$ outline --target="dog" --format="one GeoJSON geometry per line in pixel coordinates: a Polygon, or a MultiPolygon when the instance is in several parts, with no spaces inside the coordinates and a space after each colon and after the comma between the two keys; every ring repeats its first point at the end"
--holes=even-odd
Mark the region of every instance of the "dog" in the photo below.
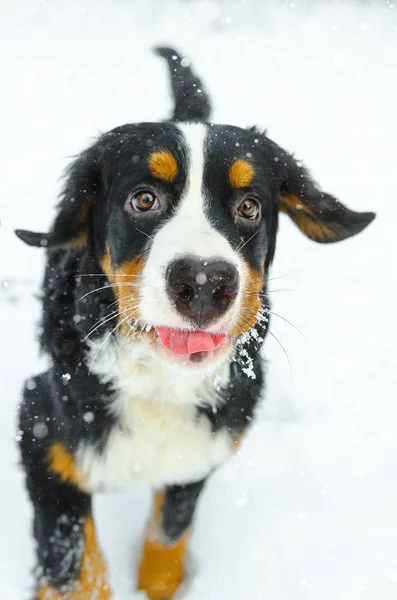
{"type": "Polygon", "coordinates": [[[52,359],[50,369],[26,381],[19,419],[20,449],[29,495],[34,511],[33,531],[38,551],[34,600],[106,600],[112,596],[106,577],[106,565],[97,542],[90,497],[96,491],[126,489],[135,479],[149,484],[155,492],[152,513],[147,527],[137,579],[137,589],[145,591],[150,600],[172,599],[184,577],[184,558],[197,502],[212,472],[234,454],[255,415],[265,385],[264,362],[260,354],[269,326],[270,309],[266,279],[275,253],[279,212],[285,213],[309,239],[322,243],[339,242],[362,231],[376,216],[371,212],[353,212],[329,194],[322,192],[301,163],[256,128],[249,129],[209,123],[211,108],[206,90],[185,59],[172,48],[158,48],[157,53],[167,60],[176,107],[169,121],[123,125],[101,136],[70,165],[52,228],[48,234],[17,230],[16,234],[27,244],[47,249],[47,263],[43,287],[41,349],[52,359]]]}

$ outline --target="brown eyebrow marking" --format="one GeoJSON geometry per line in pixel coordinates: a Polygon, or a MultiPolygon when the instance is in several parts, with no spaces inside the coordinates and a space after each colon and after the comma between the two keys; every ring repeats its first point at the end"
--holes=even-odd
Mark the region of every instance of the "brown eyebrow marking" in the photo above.
{"type": "Polygon", "coordinates": [[[174,156],[169,151],[165,150],[157,150],[152,153],[149,157],[148,162],[149,169],[152,175],[157,178],[167,182],[172,182],[176,177],[178,173],[178,168],[176,160],[174,156]]]}
{"type": "Polygon", "coordinates": [[[250,185],[255,174],[255,171],[253,167],[247,160],[241,159],[237,159],[232,165],[229,170],[229,179],[231,186],[235,189],[242,188],[246,187],[250,185]]]}

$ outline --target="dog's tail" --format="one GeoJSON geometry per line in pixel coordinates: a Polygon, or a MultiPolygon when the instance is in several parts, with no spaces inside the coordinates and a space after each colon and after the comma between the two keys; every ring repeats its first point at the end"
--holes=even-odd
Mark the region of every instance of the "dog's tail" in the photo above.
{"type": "Polygon", "coordinates": [[[158,47],[154,50],[158,55],[166,59],[170,71],[172,91],[174,96],[175,104],[171,120],[178,122],[184,121],[205,122],[209,119],[211,112],[211,106],[209,97],[201,81],[193,72],[190,67],[190,63],[188,59],[181,56],[174,49],[166,47],[158,47]]]}

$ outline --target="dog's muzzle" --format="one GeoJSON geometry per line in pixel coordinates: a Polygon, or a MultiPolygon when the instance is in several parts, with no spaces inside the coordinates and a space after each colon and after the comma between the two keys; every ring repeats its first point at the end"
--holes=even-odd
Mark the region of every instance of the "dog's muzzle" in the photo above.
{"type": "Polygon", "coordinates": [[[231,263],[220,260],[209,260],[188,257],[174,260],[169,266],[166,273],[166,290],[173,306],[181,316],[200,330],[204,329],[222,317],[235,301],[239,288],[239,276],[236,268],[231,263]]]}

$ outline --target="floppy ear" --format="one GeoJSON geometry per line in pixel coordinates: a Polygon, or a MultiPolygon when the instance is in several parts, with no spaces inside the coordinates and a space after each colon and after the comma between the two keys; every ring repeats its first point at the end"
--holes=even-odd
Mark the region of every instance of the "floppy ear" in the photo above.
{"type": "Polygon", "coordinates": [[[49,233],[39,233],[23,230],[15,230],[16,235],[23,241],[29,245],[38,247],[55,248],[69,245],[75,247],[83,246],[87,243],[89,218],[92,206],[100,190],[100,176],[96,145],[79,156],[66,172],[66,182],[58,206],[57,216],[49,233]]]}
{"type": "Polygon", "coordinates": [[[306,169],[291,156],[283,152],[283,156],[279,158],[285,169],[279,196],[279,210],[288,215],[305,235],[316,242],[328,243],[341,241],[359,233],[376,217],[374,212],[355,212],[348,208],[331,195],[321,191],[315,183],[306,169]]]}

